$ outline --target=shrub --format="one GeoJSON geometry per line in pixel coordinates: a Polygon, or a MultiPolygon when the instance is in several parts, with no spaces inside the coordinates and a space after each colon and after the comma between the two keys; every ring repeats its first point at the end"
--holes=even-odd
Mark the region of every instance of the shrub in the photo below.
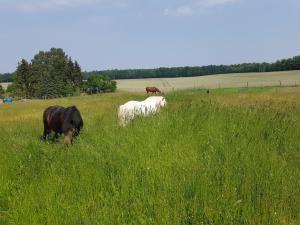
{"type": "Polygon", "coordinates": [[[116,81],[111,80],[108,76],[104,75],[96,76],[98,75],[92,75],[84,85],[86,89],[86,92],[90,94],[94,94],[104,92],[114,92],[116,89],[116,81]]]}

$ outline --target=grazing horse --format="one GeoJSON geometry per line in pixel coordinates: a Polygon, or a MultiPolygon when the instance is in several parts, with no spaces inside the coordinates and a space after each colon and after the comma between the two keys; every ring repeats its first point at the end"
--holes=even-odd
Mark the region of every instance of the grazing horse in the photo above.
{"type": "Polygon", "coordinates": [[[64,133],[64,142],[68,144],[68,143],[72,143],[74,139],[78,136],[80,131],[83,126],[83,121],[80,113],[76,107],[74,106],[69,107],[65,108],[61,106],[50,106],[44,111],[43,116],[44,128],[43,139],[46,140],[49,134],[53,131],[55,132],[55,137],[53,138],[58,138],[60,134],[64,133]]]}
{"type": "Polygon", "coordinates": [[[159,96],[152,96],[145,99],[147,100],[141,101],[130,101],[120,106],[119,105],[118,114],[119,124],[122,126],[126,126],[129,121],[133,119],[137,116],[148,116],[157,112],[161,109],[159,108],[166,106],[167,103],[165,97],[159,96]]]}
{"type": "Polygon", "coordinates": [[[152,87],[146,87],[146,91],[148,95],[149,91],[151,93],[155,93],[156,95],[157,92],[160,93],[162,92],[156,87],[154,86],[152,87]]]}

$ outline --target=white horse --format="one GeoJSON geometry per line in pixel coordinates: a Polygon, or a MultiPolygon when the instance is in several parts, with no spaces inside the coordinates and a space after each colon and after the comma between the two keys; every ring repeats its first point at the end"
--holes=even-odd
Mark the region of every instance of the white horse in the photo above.
{"type": "Polygon", "coordinates": [[[120,106],[119,105],[118,113],[118,117],[120,125],[125,126],[130,120],[134,119],[135,116],[139,115],[144,116],[148,116],[159,111],[161,107],[165,107],[167,103],[165,97],[159,96],[152,96],[145,99],[147,100],[141,101],[130,101],[120,106]]]}

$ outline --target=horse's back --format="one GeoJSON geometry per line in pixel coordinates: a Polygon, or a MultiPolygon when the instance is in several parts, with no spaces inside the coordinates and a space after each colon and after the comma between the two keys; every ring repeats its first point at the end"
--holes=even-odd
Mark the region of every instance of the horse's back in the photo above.
{"type": "Polygon", "coordinates": [[[147,94],[149,92],[155,93],[158,92],[161,92],[157,87],[153,86],[149,87],[146,87],[147,94]]]}
{"type": "Polygon", "coordinates": [[[56,114],[63,111],[65,108],[61,106],[51,106],[47,108],[44,111],[43,116],[44,122],[45,122],[49,123],[52,117],[56,114]]]}

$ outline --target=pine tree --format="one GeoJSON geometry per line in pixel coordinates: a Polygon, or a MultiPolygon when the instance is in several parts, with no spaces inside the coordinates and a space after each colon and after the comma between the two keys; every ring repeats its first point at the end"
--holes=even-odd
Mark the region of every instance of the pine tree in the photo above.
{"type": "Polygon", "coordinates": [[[29,96],[30,95],[31,77],[30,65],[28,63],[25,59],[22,59],[21,62],[18,63],[18,66],[16,72],[15,82],[15,86],[19,88],[20,93],[25,96],[29,96]]]}
{"type": "Polygon", "coordinates": [[[82,75],[81,68],[77,61],[75,61],[74,66],[73,75],[75,86],[76,87],[81,88],[82,86],[83,79],[82,75]]]}
{"type": "Polygon", "coordinates": [[[32,61],[32,65],[36,68],[35,75],[38,81],[39,91],[37,91],[36,96],[39,97],[47,96],[47,98],[59,97],[69,95],[71,91],[70,86],[74,91],[79,87],[77,79],[76,81],[78,75],[74,72],[75,70],[75,66],[71,58],[66,55],[62,49],[57,49],[53,48],[46,52],[41,52],[35,56],[32,61]]]}
{"type": "Polygon", "coordinates": [[[4,98],[5,91],[3,87],[2,86],[1,84],[0,87],[0,98],[4,98]]]}

